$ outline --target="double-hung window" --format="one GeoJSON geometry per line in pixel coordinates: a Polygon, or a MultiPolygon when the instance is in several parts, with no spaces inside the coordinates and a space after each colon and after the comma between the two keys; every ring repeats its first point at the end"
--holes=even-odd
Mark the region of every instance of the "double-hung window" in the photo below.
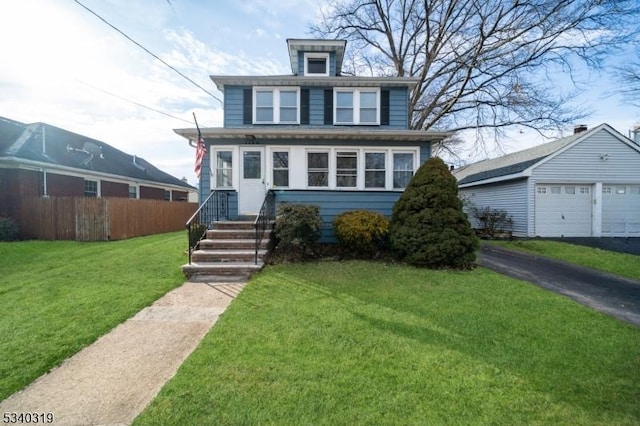
{"type": "Polygon", "coordinates": [[[405,188],[407,186],[413,175],[414,169],[414,153],[393,153],[393,189],[405,188]]]}
{"type": "Polygon", "coordinates": [[[309,187],[329,187],[329,152],[307,152],[307,171],[308,179],[307,183],[309,187]]]}
{"type": "Polygon", "coordinates": [[[380,89],[356,88],[338,88],[334,90],[334,124],[357,125],[376,125],[380,124],[380,89]]]}
{"type": "Polygon", "coordinates": [[[264,87],[254,87],[254,124],[299,124],[299,100],[300,90],[296,87],[292,88],[284,87],[280,88],[264,87]]]}
{"type": "Polygon", "coordinates": [[[98,182],[93,180],[84,180],[84,193],[85,197],[92,197],[94,198],[98,196],[98,182]]]}
{"type": "Polygon", "coordinates": [[[289,151],[275,151],[272,153],[273,167],[273,187],[289,187],[289,151]]]}
{"type": "Polygon", "coordinates": [[[353,188],[357,187],[358,163],[358,155],[357,151],[338,151],[336,154],[336,187],[353,188]]]}
{"type": "Polygon", "coordinates": [[[215,165],[216,167],[216,188],[228,188],[232,187],[232,172],[233,156],[233,152],[229,150],[217,150],[215,159],[216,163],[215,165]]]}
{"type": "Polygon", "coordinates": [[[134,185],[129,185],[129,198],[132,199],[137,199],[138,197],[138,187],[134,185]]]}
{"type": "Polygon", "coordinates": [[[369,189],[372,188],[380,188],[384,189],[386,185],[386,177],[385,160],[386,154],[383,152],[365,152],[365,188],[369,189]]]}

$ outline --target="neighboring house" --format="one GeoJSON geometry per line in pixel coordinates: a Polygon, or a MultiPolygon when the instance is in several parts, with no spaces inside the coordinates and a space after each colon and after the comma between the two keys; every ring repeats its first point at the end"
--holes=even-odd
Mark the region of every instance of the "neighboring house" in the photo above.
{"type": "MultiPolygon", "coordinates": [[[[323,237],[332,238],[332,218],[345,210],[370,209],[390,216],[392,207],[418,167],[431,156],[431,144],[447,137],[450,133],[409,130],[410,112],[408,106],[409,97],[419,80],[411,77],[359,77],[340,75],[346,44],[344,40],[288,39],[287,43],[293,75],[283,76],[210,76],[224,96],[224,127],[200,129],[207,147],[200,182],[200,199],[204,200],[211,191],[228,192],[230,218],[257,214],[268,190],[274,190],[276,204],[290,202],[318,205],[324,222],[323,237]]],[[[193,144],[198,137],[196,128],[174,130],[193,144]]]]}
{"type": "Polygon", "coordinates": [[[548,143],[498,158],[480,162],[463,167],[453,172],[458,180],[461,196],[476,206],[505,210],[513,217],[513,232],[514,236],[541,237],[640,237],[640,147],[636,141],[630,140],[606,124],[602,124],[588,131],[586,126],[577,126],[573,135],[548,143]]]}
{"type": "Polygon", "coordinates": [[[112,147],[105,143],[43,123],[26,124],[0,117],[0,215],[5,214],[10,200],[18,196],[83,197],[120,197],[140,199],[155,199],[173,201],[188,201],[189,197],[197,191],[195,187],[160,170],[141,158],[127,154],[112,147]]]}

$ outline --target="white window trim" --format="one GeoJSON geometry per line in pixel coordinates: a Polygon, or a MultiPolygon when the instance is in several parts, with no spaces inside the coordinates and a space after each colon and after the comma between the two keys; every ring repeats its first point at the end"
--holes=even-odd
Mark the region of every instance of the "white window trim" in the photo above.
{"type": "Polygon", "coordinates": [[[210,158],[210,170],[212,171],[211,175],[210,188],[218,190],[231,190],[236,189],[236,183],[239,179],[238,162],[238,158],[237,149],[234,147],[222,147],[213,149],[213,154],[210,158]],[[231,168],[231,186],[223,186],[221,187],[217,186],[217,173],[218,169],[217,164],[217,152],[231,152],[232,163],[231,168]]]}
{"type": "Polygon", "coordinates": [[[304,165],[305,183],[304,188],[310,190],[354,191],[367,191],[374,192],[378,191],[393,192],[402,192],[407,188],[393,188],[393,154],[402,153],[413,154],[413,174],[415,174],[418,168],[419,156],[419,148],[409,147],[400,147],[387,149],[376,147],[349,146],[341,147],[331,147],[317,146],[319,147],[306,148],[304,152],[305,161],[304,165]],[[337,152],[348,152],[357,152],[358,157],[357,168],[357,187],[337,187],[336,177],[337,169],[337,152]],[[365,153],[385,153],[385,188],[365,188],[365,153]],[[321,187],[311,186],[308,185],[308,153],[328,153],[329,162],[328,179],[328,186],[321,187]]]}
{"type": "Polygon", "coordinates": [[[304,53],[304,76],[330,76],[330,57],[329,53],[304,53]],[[308,67],[308,59],[326,59],[326,69],[325,73],[313,73],[309,72],[308,67]]]}
{"type": "MultiPolygon", "coordinates": [[[[380,149],[368,149],[364,148],[362,154],[361,158],[362,176],[362,186],[364,190],[375,191],[380,191],[385,190],[388,186],[389,157],[388,150],[380,149]],[[385,166],[384,170],[385,176],[385,183],[384,187],[374,187],[366,188],[366,154],[384,154],[385,166]]],[[[379,171],[379,169],[374,169],[379,171]]],[[[394,152],[392,149],[392,153],[394,152]]]]}
{"type": "Polygon", "coordinates": [[[269,86],[253,86],[253,97],[252,114],[253,124],[300,124],[300,111],[301,107],[300,102],[300,87],[291,87],[285,86],[281,87],[269,86]],[[280,91],[296,91],[296,121],[280,121],[280,91]],[[257,121],[257,91],[268,91],[272,92],[273,102],[273,121],[257,121]]]}
{"type": "Polygon", "coordinates": [[[380,125],[381,105],[381,93],[380,88],[368,88],[346,87],[341,87],[339,88],[334,88],[333,101],[333,123],[336,125],[380,125]],[[341,92],[348,92],[353,93],[353,122],[339,122],[337,119],[337,95],[341,92]],[[360,93],[376,93],[376,122],[360,122],[360,93]]]}

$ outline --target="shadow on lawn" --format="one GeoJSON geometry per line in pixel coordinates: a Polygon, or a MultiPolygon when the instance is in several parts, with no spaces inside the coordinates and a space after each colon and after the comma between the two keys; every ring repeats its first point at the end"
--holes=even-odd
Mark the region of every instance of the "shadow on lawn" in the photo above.
{"type": "MultiPolygon", "coordinates": [[[[607,413],[617,419],[620,414],[640,420],[640,407],[634,401],[640,393],[640,359],[638,353],[640,342],[634,329],[620,325],[614,320],[555,295],[551,295],[525,284],[511,280],[510,286],[527,286],[520,301],[511,290],[507,295],[498,294],[500,287],[481,288],[476,286],[463,303],[451,306],[437,306],[453,301],[447,297],[430,299],[429,283],[425,283],[424,304],[402,303],[402,294],[386,297],[389,287],[369,281],[367,291],[363,293],[362,288],[318,283],[310,285],[324,297],[332,297],[337,303],[346,304],[354,317],[376,330],[417,341],[423,346],[433,346],[463,354],[473,360],[492,367],[496,371],[507,371],[538,392],[548,396],[555,403],[578,407],[588,413],[591,419],[607,419],[607,413]],[[505,299],[505,295],[511,303],[497,304],[491,298],[505,299]]],[[[415,298],[414,294],[406,294],[407,299],[415,298]]],[[[462,287],[461,292],[470,289],[462,287]]]]}

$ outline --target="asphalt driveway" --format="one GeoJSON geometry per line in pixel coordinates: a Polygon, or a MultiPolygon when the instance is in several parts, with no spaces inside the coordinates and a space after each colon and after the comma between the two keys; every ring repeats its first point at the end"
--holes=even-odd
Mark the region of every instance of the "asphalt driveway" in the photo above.
{"type": "Polygon", "coordinates": [[[557,260],[510,250],[499,247],[483,244],[478,257],[479,264],[502,274],[530,282],[539,286],[564,295],[578,302],[629,323],[640,326],[640,282],[557,260]]]}

